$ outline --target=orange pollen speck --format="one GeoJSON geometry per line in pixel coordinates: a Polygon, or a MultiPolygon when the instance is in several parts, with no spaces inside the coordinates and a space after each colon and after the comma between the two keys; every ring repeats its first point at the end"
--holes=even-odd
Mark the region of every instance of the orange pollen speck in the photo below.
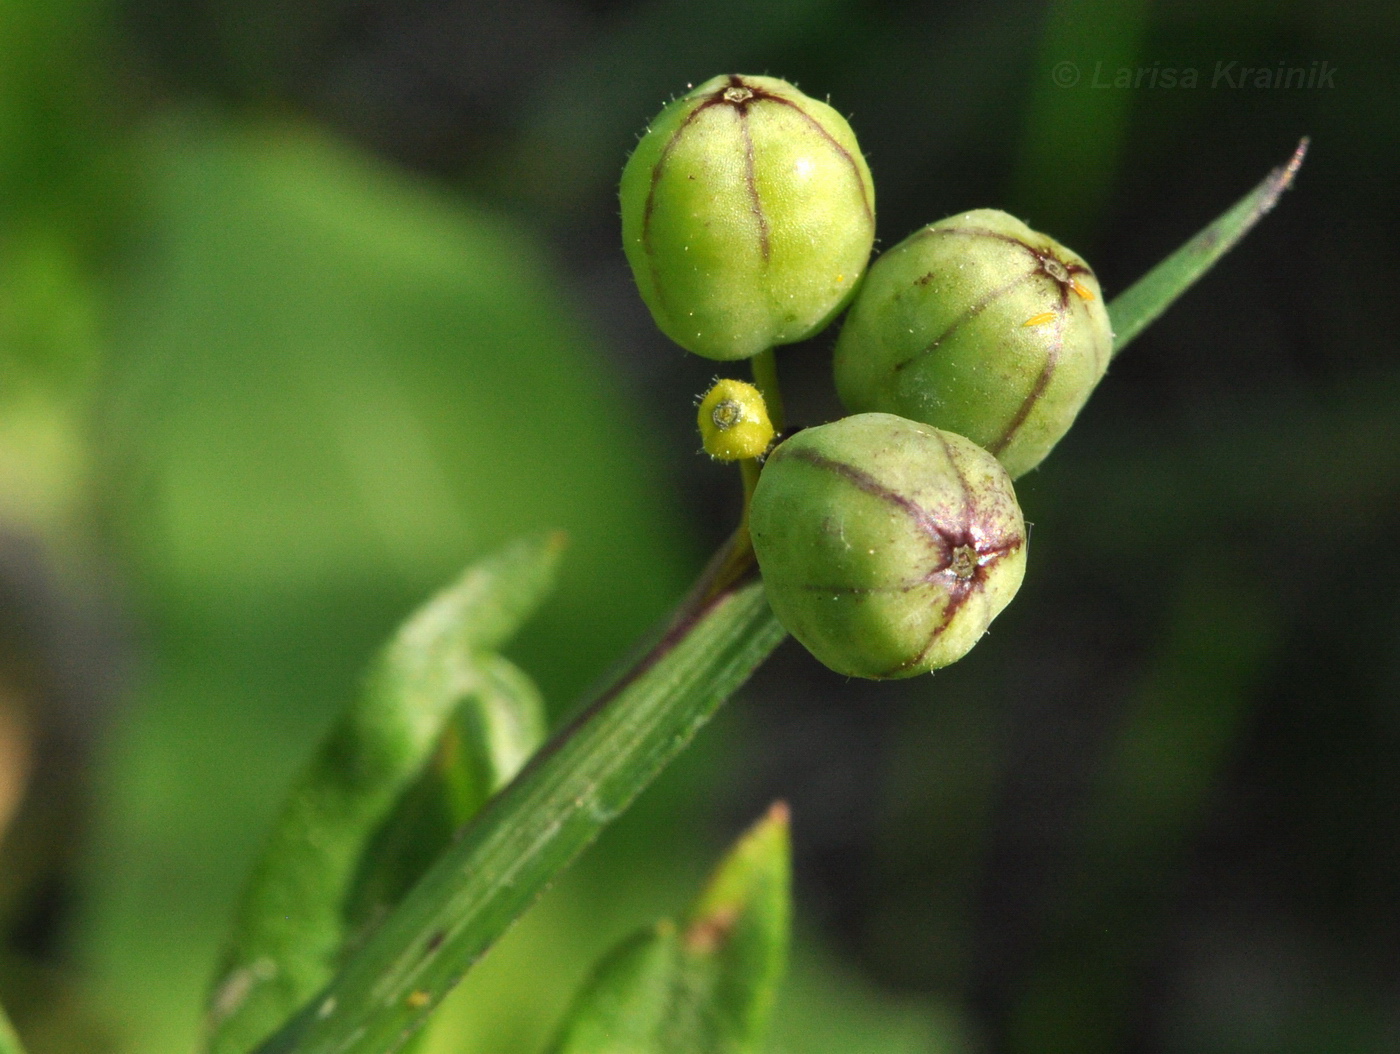
{"type": "Polygon", "coordinates": [[[1023,328],[1037,326],[1050,322],[1055,318],[1055,312],[1051,311],[1047,311],[1032,316],[1026,320],[1021,324],[1023,328]]]}
{"type": "Polygon", "coordinates": [[[426,1006],[430,1000],[430,996],[428,992],[420,990],[415,990],[406,997],[406,1003],[410,1009],[420,1009],[426,1006]]]}
{"type": "Polygon", "coordinates": [[[1096,299],[1095,294],[1086,286],[1079,279],[1075,278],[1071,284],[1074,292],[1087,302],[1096,299]]]}

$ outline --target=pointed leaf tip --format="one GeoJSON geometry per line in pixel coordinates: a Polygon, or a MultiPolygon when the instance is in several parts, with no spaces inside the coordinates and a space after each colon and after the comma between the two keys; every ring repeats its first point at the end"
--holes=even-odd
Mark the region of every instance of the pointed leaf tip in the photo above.
{"type": "Polygon", "coordinates": [[[686,921],[683,937],[690,991],[704,996],[706,1029],[715,1050],[744,1052],[759,1049],[785,968],[790,934],[790,869],[789,813],[786,804],[778,803],[740,837],[716,869],[686,921]]]}
{"type": "Polygon", "coordinates": [[[1308,151],[1311,139],[1303,137],[1287,162],[1275,168],[1243,198],[1112,301],[1108,308],[1115,339],[1113,350],[1115,356],[1143,330],[1154,321],[1226,253],[1244,237],[1264,215],[1273,209],[1284,191],[1290,188],[1308,151]]]}
{"type": "Polygon", "coordinates": [[[763,817],[751,826],[734,844],[714,872],[704,891],[694,906],[687,927],[688,932],[726,918],[733,919],[753,906],[754,900],[780,893],[785,900],[790,874],[790,852],[789,837],[790,811],[786,803],[780,801],[774,803],[763,817]]]}

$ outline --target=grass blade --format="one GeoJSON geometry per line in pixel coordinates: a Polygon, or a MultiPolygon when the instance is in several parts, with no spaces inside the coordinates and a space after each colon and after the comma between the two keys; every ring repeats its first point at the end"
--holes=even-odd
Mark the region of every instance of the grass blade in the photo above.
{"type": "MultiPolygon", "coordinates": [[[[786,635],[769,609],[760,582],[736,588],[702,588],[653,649],[547,744],[518,776],[497,795],[346,965],[328,988],[260,1049],[265,1054],[384,1054],[399,1049],[463,974],[600,831],[628,806],[786,635]]],[[[721,556],[714,566],[721,571],[732,563],[721,556]]]]}
{"type": "Polygon", "coordinates": [[[1232,207],[1107,305],[1115,338],[1113,351],[1115,355],[1156,319],[1247,233],[1274,207],[1282,193],[1290,186],[1306,155],[1309,141],[1305,136],[1300,142],[1288,162],[1270,172],[1266,178],[1232,207]]]}

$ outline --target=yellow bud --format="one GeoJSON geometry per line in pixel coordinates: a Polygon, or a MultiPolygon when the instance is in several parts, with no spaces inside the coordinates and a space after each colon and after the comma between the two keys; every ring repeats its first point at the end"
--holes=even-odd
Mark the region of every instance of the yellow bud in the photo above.
{"type": "Polygon", "coordinates": [[[732,379],[721,379],[715,383],[700,403],[697,420],[705,451],[718,460],[731,461],[758,457],[766,451],[775,434],[763,396],[754,385],[732,379]]]}

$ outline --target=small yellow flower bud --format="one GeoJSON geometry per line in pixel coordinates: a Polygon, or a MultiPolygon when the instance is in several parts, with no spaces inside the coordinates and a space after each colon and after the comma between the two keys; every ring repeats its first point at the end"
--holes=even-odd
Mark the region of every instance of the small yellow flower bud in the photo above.
{"type": "Polygon", "coordinates": [[[766,451],[775,434],[763,396],[754,385],[734,379],[722,379],[716,382],[700,403],[697,420],[705,451],[719,461],[732,461],[758,457],[766,451]]]}

